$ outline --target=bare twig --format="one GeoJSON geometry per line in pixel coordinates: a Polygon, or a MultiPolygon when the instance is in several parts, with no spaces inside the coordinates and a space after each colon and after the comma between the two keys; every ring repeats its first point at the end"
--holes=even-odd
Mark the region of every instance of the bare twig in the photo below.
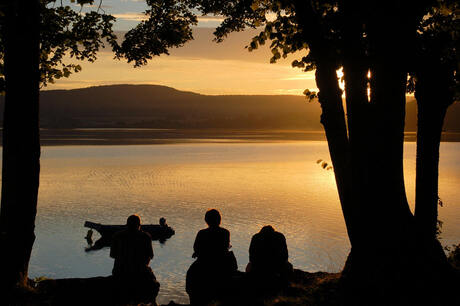
{"type": "Polygon", "coordinates": [[[98,14],[100,9],[104,14],[106,13],[104,9],[102,9],[102,0],[100,0],[99,6],[98,7],[97,12],[98,14]]]}

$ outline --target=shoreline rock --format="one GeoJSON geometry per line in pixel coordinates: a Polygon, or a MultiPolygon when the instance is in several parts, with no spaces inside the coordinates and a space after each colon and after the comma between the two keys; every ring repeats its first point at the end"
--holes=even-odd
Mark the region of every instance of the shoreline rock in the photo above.
{"type": "MultiPolygon", "coordinates": [[[[113,298],[113,281],[111,276],[104,277],[78,278],[52,279],[45,279],[37,282],[31,281],[32,290],[28,294],[22,294],[21,301],[17,305],[119,305],[113,298]]],[[[311,305],[316,305],[316,300],[321,300],[323,292],[328,294],[328,299],[332,298],[331,294],[337,292],[340,273],[335,273],[319,272],[311,273],[295,269],[291,284],[283,290],[275,294],[259,296],[247,296],[235,293],[230,301],[215,301],[210,305],[234,305],[235,300],[240,305],[303,305],[307,302],[315,302],[311,305]]],[[[161,304],[165,306],[187,306],[190,304],[181,304],[171,301],[167,304],[161,304]]],[[[140,305],[155,305],[152,303],[148,304],[137,304],[140,305]]]]}
{"type": "MultiPolygon", "coordinates": [[[[346,305],[346,301],[350,296],[341,273],[315,272],[311,273],[295,269],[289,286],[277,292],[257,295],[247,289],[240,292],[231,292],[228,298],[211,302],[208,306],[285,306],[289,305],[296,306],[304,305],[315,306],[341,306],[346,305]],[[250,292],[249,296],[241,293],[243,292],[250,292]]],[[[54,279],[47,279],[36,282],[31,281],[31,288],[18,290],[13,295],[12,305],[112,305],[125,305],[113,300],[113,290],[111,276],[106,277],[54,279]]],[[[460,305],[455,303],[451,304],[448,299],[452,298],[460,303],[460,297],[456,290],[443,291],[449,296],[439,296],[434,292],[433,298],[441,298],[439,305],[460,305]]],[[[460,270],[454,268],[456,277],[452,279],[449,287],[458,288],[455,284],[460,280],[460,270]]],[[[189,304],[182,304],[171,301],[161,306],[189,306],[189,304]]],[[[379,301],[373,299],[364,292],[361,293],[371,299],[367,305],[379,305],[379,301]]],[[[156,305],[153,303],[148,304],[136,303],[128,305],[156,305]]],[[[404,305],[395,301],[395,305],[404,305]]]]}

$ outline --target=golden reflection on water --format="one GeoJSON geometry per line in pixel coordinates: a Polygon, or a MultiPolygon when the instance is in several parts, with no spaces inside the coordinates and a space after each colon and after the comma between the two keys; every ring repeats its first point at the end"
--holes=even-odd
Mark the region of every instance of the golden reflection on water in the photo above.
{"type": "MultiPolygon", "coordinates": [[[[162,285],[159,299],[162,303],[174,299],[178,302],[187,302],[184,286],[186,268],[191,264],[192,246],[196,232],[205,226],[203,219],[204,213],[210,207],[218,208],[223,216],[223,226],[231,231],[231,242],[241,271],[248,261],[248,249],[251,236],[264,225],[270,224],[286,235],[291,260],[295,267],[310,271],[339,271],[344,263],[349,247],[332,170],[325,170],[315,162],[319,159],[329,160],[326,142],[297,142],[293,143],[223,144],[192,144],[133,146],[106,146],[44,147],[37,224],[37,240],[32,257],[31,276],[46,275],[52,277],[83,277],[110,274],[113,261],[108,257],[108,249],[92,253],[84,253],[86,231],[83,227],[84,221],[118,224],[124,223],[128,215],[137,212],[145,223],[155,223],[164,216],[177,233],[164,245],[154,242],[155,257],[151,265],[162,285]]],[[[449,206],[440,210],[441,219],[446,223],[444,237],[447,242],[458,240],[460,211],[456,202],[456,193],[459,185],[458,144],[450,146],[442,145],[440,193],[449,206]]],[[[407,144],[405,165],[409,199],[413,204],[413,187],[415,160],[414,144],[407,144]]]]}

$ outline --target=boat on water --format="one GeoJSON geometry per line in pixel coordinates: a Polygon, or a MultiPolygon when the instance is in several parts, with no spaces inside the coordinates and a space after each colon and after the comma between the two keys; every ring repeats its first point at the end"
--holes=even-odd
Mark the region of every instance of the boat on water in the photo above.
{"type": "MultiPolygon", "coordinates": [[[[90,228],[85,239],[87,240],[89,247],[85,249],[87,251],[98,250],[111,245],[113,235],[118,232],[127,228],[126,225],[109,225],[85,221],[84,227],[90,228]],[[92,240],[92,230],[96,230],[101,236],[98,240],[93,243],[92,240]]],[[[162,244],[169,238],[175,234],[174,229],[167,225],[165,218],[160,218],[160,224],[147,224],[141,225],[141,230],[150,234],[153,240],[159,240],[162,244]]]]}

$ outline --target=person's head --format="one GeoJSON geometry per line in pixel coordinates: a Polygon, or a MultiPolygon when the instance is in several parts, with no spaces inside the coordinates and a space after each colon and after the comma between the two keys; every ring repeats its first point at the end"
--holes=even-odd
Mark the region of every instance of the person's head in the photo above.
{"type": "Polygon", "coordinates": [[[163,217],[162,216],[159,220],[159,224],[162,226],[164,226],[166,223],[166,219],[163,217]]]}
{"type": "Polygon", "coordinates": [[[129,230],[139,230],[141,224],[141,220],[139,216],[134,214],[134,215],[129,216],[127,220],[127,226],[129,230]]]}
{"type": "Polygon", "coordinates": [[[209,227],[217,227],[220,225],[221,221],[221,216],[218,210],[214,209],[211,209],[207,211],[205,215],[205,220],[209,227]]]}
{"type": "Polygon", "coordinates": [[[267,225],[263,227],[262,227],[260,231],[260,233],[264,234],[267,233],[271,233],[275,232],[275,230],[271,225],[267,225]]]}

